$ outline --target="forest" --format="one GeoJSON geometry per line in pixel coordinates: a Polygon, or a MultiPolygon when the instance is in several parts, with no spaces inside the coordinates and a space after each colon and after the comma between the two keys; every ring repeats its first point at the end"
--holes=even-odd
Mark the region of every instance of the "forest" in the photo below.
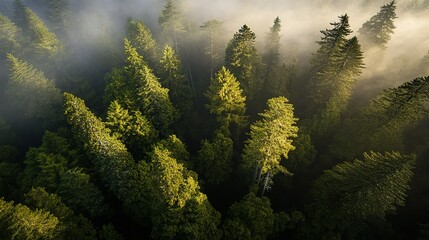
{"type": "Polygon", "coordinates": [[[301,0],[233,0],[229,1],[185,0],[0,0],[0,239],[82,239],[86,240],[165,239],[327,239],[429,239],[429,0],[301,0]]]}

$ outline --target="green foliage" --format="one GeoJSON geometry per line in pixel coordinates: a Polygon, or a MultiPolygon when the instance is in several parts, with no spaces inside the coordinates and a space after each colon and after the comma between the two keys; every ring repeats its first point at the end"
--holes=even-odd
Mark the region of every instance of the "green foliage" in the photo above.
{"type": "Polygon", "coordinates": [[[313,112],[315,112],[309,124],[309,130],[315,132],[318,137],[323,136],[330,132],[340,121],[341,114],[345,109],[352,93],[353,88],[356,84],[357,77],[361,74],[361,70],[364,66],[362,53],[357,38],[345,39],[351,32],[347,15],[340,16],[340,22],[331,24],[335,28],[320,32],[324,35],[319,43],[320,47],[312,59],[313,76],[310,83],[310,96],[313,102],[314,106],[313,112]]]}
{"type": "Polygon", "coordinates": [[[56,31],[63,31],[64,29],[66,20],[68,7],[68,0],[45,0],[48,10],[48,18],[51,23],[56,31]]]}
{"type": "Polygon", "coordinates": [[[175,50],[178,51],[178,35],[184,31],[184,26],[182,21],[182,17],[180,13],[177,9],[172,0],[167,0],[166,4],[161,12],[159,17],[158,22],[162,30],[163,36],[166,42],[175,46],[175,50]]]}
{"type": "Polygon", "coordinates": [[[145,145],[148,145],[159,135],[147,118],[138,110],[130,112],[119,104],[118,101],[113,101],[110,105],[108,109],[105,125],[111,129],[114,136],[118,138],[130,148],[136,151],[142,151],[145,149],[145,145]]]}
{"type": "Polygon", "coordinates": [[[359,31],[364,43],[368,47],[373,47],[386,48],[386,46],[391,37],[394,32],[393,30],[396,28],[393,22],[394,19],[397,18],[395,13],[396,7],[396,1],[391,2],[382,6],[380,10],[376,15],[372,16],[370,20],[364,23],[362,27],[359,31]]]}
{"type": "Polygon", "coordinates": [[[70,147],[65,139],[52,132],[46,131],[46,132],[42,140],[42,145],[37,148],[30,148],[26,155],[24,162],[26,165],[23,176],[22,187],[24,191],[28,191],[33,186],[44,187],[50,191],[57,191],[61,175],[66,171],[69,165],[69,157],[71,157],[70,151],[70,147]]]}
{"type": "Polygon", "coordinates": [[[19,47],[20,47],[20,41],[19,41],[22,36],[21,35],[21,29],[14,24],[10,19],[5,16],[1,14],[0,15],[0,52],[10,52],[14,50],[19,47]]]}
{"type": "Polygon", "coordinates": [[[151,171],[151,188],[154,199],[152,208],[156,210],[152,214],[152,221],[154,225],[152,231],[152,236],[161,239],[171,239],[175,237],[186,239],[216,239],[220,238],[217,226],[219,223],[220,215],[210,204],[207,199],[206,195],[200,192],[198,183],[194,173],[190,172],[174,159],[171,155],[170,151],[156,146],[152,154],[151,171]]]}
{"type": "Polygon", "coordinates": [[[163,86],[169,89],[169,94],[170,98],[173,103],[181,113],[187,115],[192,109],[193,102],[192,101],[192,93],[191,88],[183,72],[183,68],[181,62],[173,49],[167,44],[164,49],[163,55],[160,61],[161,67],[161,82],[163,86]]]}
{"type": "Polygon", "coordinates": [[[10,100],[18,109],[22,110],[25,117],[36,118],[40,118],[52,122],[58,121],[59,117],[59,110],[61,103],[61,96],[60,89],[56,88],[54,82],[46,78],[43,72],[36,69],[28,63],[18,59],[9,53],[7,57],[10,65],[10,80],[6,90],[10,100]]]}
{"type": "Polygon", "coordinates": [[[225,62],[226,68],[228,68],[240,83],[244,91],[244,95],[249,99],[253,99],[256,93],[260,88],[262,83],[259,75],[258,74],[262,65],[260,57],[257,55],[257,51],[254,44],[256,37],[255,33],[251,31],[247,25],[243,25],[230,41],[226,49],[225,62]]]}
{"type": "Polygon", "coordinates": [[[157,147],[168,150],[171,154],[172,157],[178,162],[184,165],[189,168],[190,166],[190,154],[187,149],[186,145],[175,135],[171,135],[166,139],[164,139],[155,144],[155,147],[157,147]]]}
{"type": "Polygon", "coordinates": [[[0,238],[5,239],[19,240],[22,239],[57,239],[58,219],[47,211],[39,209],[33,211],[24,205],[18,204],[14,206],[12,202],[7,202],[0,197],[0,238]]]}
{"type": "Polygon", "coordinates": [[[232,139],[225,135],[220,131],[218,131],[211,142],[207,140],[201,140],[201,148],[198,152],[196,165],[199,173],[208,184],[219,184],[225,182],[228,178],[232,171],[233,143],[232,139]]]}
{"type": "Polygon", "coordinates": [[[246,104],[245,106],[246,97],[242,93],[243,91],[240,87],[240,83],[236,79],[232,73],[224,67],[222,67],[212,80],[208,90],[205,95],[209,100],[209,104],[205,106],[211,113],[216,115],[218,122],[224,127],[228,128],[232,122],[242,127],[247,124],[247,117],[244,115],[246,111],[246,104]]]}
{"type": "Polygon", "coordinates": [[[316,156],[317,151],[312,143],[310,135],[306,134],[298,130],[297,137],[294,141],[295,150],[289,153],[289,160],[283,163],[286,168],[292,172],[296,172],[305,170],[314,160],[316,156]]]}
{"type": "Polygon", "coordinates": [[[355,117],[346,121],[344,125],[338,132],[335,140],[331,148],[333,152],[338,156],[350,159],[357,156],[361,152],[372,150],[376,151],[403,150],[403,134],[405,129],[412,126],[428,114],[425,105],[429,100],[429,77],[422,77],[405,83],[395,88],[388,89],[381,92],[378,97],[374,100],[355,117]]]}
{"type": "Polygon", "coordinates": [[[110,135],[110,130],[104,125],[102,121],[91,113],[89,109],[85,106],[84,101],[68,93],[65,93],[65,112],[68,122],[71,126],[76,140],[80,141],[84,146],[86,151],[91,157],[92,162],[102,181],[108,185],[109,190],[115,194],[120,200],[126,200],[134,186],[130,186],[129,182],[136,181],[134,161],[132,156],[127,150],[124,144],[115,137],[110,135]]]}
{"type": "Polygon", "coordinates": [[[362,224],[362,221],[370,217],[384,218],[386,215],[394,212],[398,206],[403,206],[411,178],[413,174],[412,170],[414,165],[415,159],[415,155],[402,155],[397,152],[387,152],[383,155],[379,153],[372,152],[364,154],[364,161],[358,160],[339,164],[332,169],[325,171],[323,175],[318,179],[314,187],[313,197],[315,199],[310,212],[316,223],[314,231],[321,231],[318,235],[324,232],[333,232],[339,234],[346,232],[355,224],[362,224]]]}
{"type": "Polygon", "coordinates": [[[57,195],[48,193],[42,188],[33,188],[30,192],[25,195],[25,201],[27,205],[35,209],[41,209],[49,212],[56,217],[59,221],[57,228],[57,232],[60,239],[68,239],[72,240],[74,239],[95,240],[96,232],[90,221],[85,218],[81,215],[75,215],[73,211],[65,205],[57,195]]]}
{"type": "Polygon", "coordinates": [[[138,53],[148,62],[149,66],[153,69],[157,69],[158,63],[161,57],[160,50],[156,41],[153,37],[149,29],[145,26],[143,22],[135,20],[129,20],[128,23],[127,34],[127,38],[131,43],[131,45],[135,47],[138,53]]]}
{"type": "Polygon", "coordinates": [[[77,168],[66,171],[61,177],[58,189],[59,194],[62,198],[65,203],[69,206],[76,211],[82,212],[87,214],[92,217],[103,216],[107,214],[108,207],[105,203],[104,197],[98,187],[93,184],[90,180],[90,176],[82,171],[82,169],[77,168]]]}
{"type": "Polygon", "coordinates": [[[99,233],[100,238],[98,239],[105,240],[124,240],[123,236],[118,233],[117,232],[114,227],[110,224],[106,225],[103,225],[100,232],[99,233]]]}
{"type": "Polygon", "coordinates": [[[267,108],[264,112],[259,114],[263,119],[252,124],[250,128],[250,137],[246,142],[243,155],[242,154],[244,165],[248,168],[255,168],[255,175],[254,177],[258,184],[261,179],[262,175],[264,175],[265,181],[263,191],[267,189],[272,177],[279,172],[286,174],[290,174],[287,169],[280,164],[282,157],[288,158],[289,151],[296,149],[292,144],[293,140],[292,139],[297,137],[298,128],[296,125],[297,118],[294,118],[293,107],[285,97],[279,97],[268,100],[267,104],[267,108]]]}
{"type": "Polygon", "coordinates": [[[267,239],[271,234],[275,233],[274,228],[276,220],[274,212],[271,208],[269,199],[265,197],[259,198],[253,193],[248,193],[241,201],[230,206],[227,218],[223,224],[224,239],[251,239],[260,240],[267,239]]]}
{"type": "Polygon", "coordinates": [[[223,45],[224,43],[222,35],[223,31],[222,27],[223,23],[214,19],[204,22],[200,27],[207,35],[208,41],[208,45],[205,49],[205,54],[210,56],[210,77],[213,79],[214,69],[221,64],[221,57],[224,53],[221,52],[224,51],[223,45]]]}

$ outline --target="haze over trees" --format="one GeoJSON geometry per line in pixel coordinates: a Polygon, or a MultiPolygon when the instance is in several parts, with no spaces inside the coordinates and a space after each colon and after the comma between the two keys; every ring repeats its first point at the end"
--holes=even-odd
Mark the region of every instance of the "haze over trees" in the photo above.
{"type": "Polygon", "coordinates": [[[112,1],[52,1],[0,0],[0,239],[13,239],[246,239],[427,239],[429,235],[428,165],[429,47],[415,50],[408,43],[417,49],[419,23],[410,30],[404,30],[410,19],[415,20],[429,14],[429,1],[358,1],[347,8],[340,0],[298,2],[274,0],[270,5],[256,1],[232,1],[224,4],[186,1],[124,1],[119,4],[112,1]],[[287,9],[302,11],[301,18],[287,9]],[[278,12],[264,12],[270,7],[278,8],[278,12]]]}

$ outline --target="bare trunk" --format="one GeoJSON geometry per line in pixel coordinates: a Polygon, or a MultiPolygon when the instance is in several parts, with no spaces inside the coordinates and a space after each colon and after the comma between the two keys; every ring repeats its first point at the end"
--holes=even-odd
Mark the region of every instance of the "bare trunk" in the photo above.
{"type": "Polygon", "coordinates": [[[270,172],[268,172],[265,178],[265,180],[261,195],[262,197],[265,193],[266,189],[267,189],[270,177],[270,172]]]}

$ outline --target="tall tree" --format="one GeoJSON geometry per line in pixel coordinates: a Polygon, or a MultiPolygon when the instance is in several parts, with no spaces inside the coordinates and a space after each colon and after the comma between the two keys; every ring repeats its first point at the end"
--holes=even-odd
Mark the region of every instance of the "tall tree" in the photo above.
{"type": "Polygon", "coordinates": [[[13,51],[20,46],[21,42],[20,41],[22,37],[21,34],[21,29],[16,25],[8,18],[0,13],[0,52],[2,53],[9,52],[13,51]]]}
{"type": "Polygon", "coordinates": [[[364,220],[371,217],[384,218],[387,214],[394,213],[398,206],[403,206],[411,178],[414,175],[412,171],[415,159],[415,155],[402,155],[397,152],[386,152],[384,155],[379,153],[372,152],[364,154],[364,160],[357,160],[339,164],[332,169],[325,171],[323,175],[318,179],[315,185],[313,194],[314,202],[310,213],[316,222],[313,226],[313,230],[317,236],[331,236],[348,232],[356,229],[355,225],[362,224],[364,220]]]}
{"type": "Polygon", "coordinates": [[[53,122],[57,121],[60,117],[61,101],[62,101],[61,96],[60,89],[57,89],[53,81],[46,78],[43,72],[36,69],[30,64],[19,59],[10,54],[6,55],[10,65],[10,80],[6,90],[10,100],[16,107],[22,111],[25,117],[38,118],[46,120],[44,121],[53,122]]]}
{"type": "Polygon", "coordinates": [[[256,35],[250,29],[247,25],[243,25],[230,41],[226,49],[225,56],[225,62],[226,68],[228,68],[241,84],[243,88],[245,96],[249,99],[252,99],[262,84],[260,74],[258,74],[262,67],[261,59],[258,55],[255,46],[256,35]]]}
{"type": "Polygon", "coordinates": [[[48,19],[51,23],[53,27],[53,28],[57,33],[65,30],[65,25],[67,16],[68,6],[68,0],[45,0],[48,9],[47,13],[48,15],[48,19]]]}
{"type": "Polygon", "coordinates": [[[165,4],[163,9],[160,14],[158,21],[163,33],[166,43],[174,46],[176,52],[179,52],[178,46],[179,36],[180,32],[183,32],[185,28],[183,23],[181,14],[177,9],[172,0],[167,0],[166,4],[165,4]],[[173,41],[172,43],[167,39],[172,39],[173,41]]]}
{"type": "Polygon", "coordinates": [[[250,137],[246,142],[244,149],[243,157],[244,165],[249,168],[254,168],[254,179],[259,186],[261,179],[264,179],[262,195],[270,188],[272,177],[279,172],[286,174],[290,174],[287,169],[280,164],[281,158],[287,158],[290,151],[296,148],[292,145],[293,139],[297,137],[298,128],[296,125],[297,118],[294,118],[293,107],[285,97],[278,97],[268,100],[267,104],[267,108],[263,113],[259,114],[263,119],[252,124],[250,128],[250,137]]]}
{"type": "Polygon", "coordinates": [[[247,121],[247,117],[245,116],[246,108],[245,102],[246,98],[242,93],[244,91],[240,88],[240,84],[234,76],[229,70],[224,67],[222,67],[211,81],[211,83],[205,95],[209,100],[209,104],[206,106],[211,113],[216,115],[218,121],[222,127],[228,128],[232,122],[242,127],[246,125],[247,121]]]}
{"type": "Polygon", "coordinates": [[[394,19],[398,17],[396,17],[396,1],[391,2],[382,6],[379,12],[375,15],[371,17],[371,19],[364,23],[362,27],[359,31],[361,37],[366,48],[374,47],[378,47],[383,49],[386,48],[387,44],[391,37],[394,32],[393,30],[396,28],[394,24],[394,19]]]}
{"type": "Polygon", "coordinates": [[[422,77],[405,83],[395,88],[385,90],[355,117],[347,120],[344,125],[338,132],[331,147],[331,149],[335,155],[348,159],[353,158],[362,152],[372,150],[380,152],[394,150],[399,151],[403,150],[403,136],[405,130],[413,125],[426,116],[428,112],[425,106],[429,100],[429,77],[422,77]]]}
{"type": "Polygon", "coordinates": [[[161,66],[160,75],[163,86],[169,89],[169,95],[172,102],[183,115],[188,115],[192,109],[193,102],[192,95],[192,91],[188,81],[186,77],[183,72],[183,68],[180,60],[176,53],[170,46],[166,45],[164,49],[163,55],[160,61],[161,66]]]}
{"type": "Polygon", "coordinates": [[[158,68],[159,62],[161,58],[161,51],[156,41],[153,37],[151,32],[148,27],[144,25],[143,21],[133,20],[132,19],[128,21],[127,35],[127,39],[131,42],[132,46],[136,48],[138,52],[148,64],[151,68],[157,70],[158,68]]]}
{"type": "Polygon", "coordinates": [[[210,78],[213,78],[214,70],[220,63],[220,59],[222,54],[221,51],[223,45],[222,42],[222,27],[223,23],[214,19],[204,22],[200,27],[202,30],[206,32],[208,40],[208,45],[205,49],[205,54],[209,55],[210,59],[210,78]]]}
{"type": "Polygon", "coordinates": [[[14,202],[8,202],[1,198],[0,199],[0,238],[5,239],[58,239],[57,231],[58,223],[59,223],[58,219],[47,211],[39,209],[33,211],[26,206],[21,204],[14,205],[14,202]]]}

